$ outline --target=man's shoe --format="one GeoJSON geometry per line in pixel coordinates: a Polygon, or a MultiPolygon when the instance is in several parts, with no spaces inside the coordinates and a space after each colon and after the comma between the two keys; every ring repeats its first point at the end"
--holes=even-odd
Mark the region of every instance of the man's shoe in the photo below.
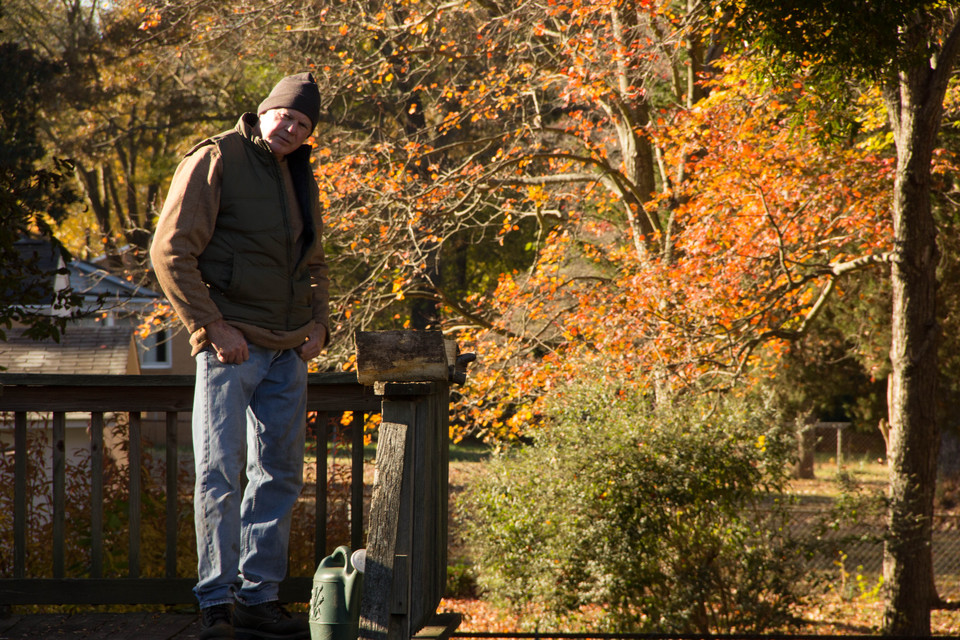
{"type": "Polygon", "coordinates": [[[233,614],[233,620],[237,638],[241,640],[310,640],[310,628],[307,619],[293,616],[275,601],[249,606],[237,602],[233,614]]]}
{"type": "Polygon", "coordinates": [[[221,604],[201,609],[201,630],[199,636],[200,640],[210,640],[231,639],[235,638],[233,622],[233,607],[229,604],[221,604]]]}

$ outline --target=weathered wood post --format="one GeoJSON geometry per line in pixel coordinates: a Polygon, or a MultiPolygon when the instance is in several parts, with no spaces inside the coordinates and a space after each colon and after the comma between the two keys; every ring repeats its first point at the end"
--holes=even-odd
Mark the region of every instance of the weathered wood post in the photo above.
{"type": "Polygon", "coordinates": [[[451,381],[465,382],[465,365],[474,359],[472,354],[458,355],[455,342],[444,340],[441,332],[388,331],[356,333],[358,381],[371,386],[382,399],[382,421],[379,431],[360,614],[360,638],[364,640],[408,640],[413,637],[448,637],[460,623],[459,616],[437,617],[437,608],[445,591],[447,566],[449,431],[449,389],[451,381]]]}

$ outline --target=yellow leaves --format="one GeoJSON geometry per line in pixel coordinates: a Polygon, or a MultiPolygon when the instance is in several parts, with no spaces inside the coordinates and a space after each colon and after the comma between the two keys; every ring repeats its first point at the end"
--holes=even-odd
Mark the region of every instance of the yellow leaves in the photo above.
{"type": "Polygon", "coordinates": [[[356,370],[357,366],[355,353],[350,353],[340,366],[341,370],[347,372],[356,370]]]}
{"type": "Polygon", "coordinates": [[[405,288],[409,283],[409,278],[402,276],[395,278],[392,284],[392,292],[394,295],[396,300],[400,301],[405,299],[405,288]]]}
{"type": "Polygon", "coordinates": [[[527,197],[535,207],[540,208],[546,205],[552,196],[541,186],[535,185],[527,188],[527,197]]]}
{"type": "Polygon", "coordinates": [[[766,436],[762,434],[756,440],[755,447],[761,452],[766,452],[766,436]]]}
{"type": "Polygon", "coordinates": [[[145,14],[138,27],[139,30],[146,31],[158,27],[162,21],[162,16],[159,11],[155,10],[150,11],[145,7],[141,6],[138,10],[141,14],[145,14]]]}

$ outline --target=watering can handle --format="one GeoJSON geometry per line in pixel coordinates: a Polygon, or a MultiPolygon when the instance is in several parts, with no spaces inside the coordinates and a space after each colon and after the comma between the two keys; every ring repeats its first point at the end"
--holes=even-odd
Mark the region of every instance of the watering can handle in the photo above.
{"type": "Polygon", "coordinates": [[[352,568],[350,564],[350,552],[347,546],[338,546],[331,555],[324,558],[320,563],[319,567],[337,567],[352,568]],[[342,563],[334,563],[334,559],[341,556],[342,560],[342,563]]]}

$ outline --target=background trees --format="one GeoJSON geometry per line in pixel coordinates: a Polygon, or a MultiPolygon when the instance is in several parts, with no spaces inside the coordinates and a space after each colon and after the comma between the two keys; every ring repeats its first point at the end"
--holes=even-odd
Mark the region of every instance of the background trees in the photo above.
{"type": "Polygon", "coordinates": [[[54,291],[52,284],[59,272],[60,247],[56,244],[36,248],[21,242],[41,234],[51,238],[50,224],[63,219],[76,196],[68,187],[66,175],[70,168],[69,163],[59,158],[49,158],[39,138],[38,131],[44,119],[40,112],[41,98],[44,89],[56,72],[54,66],[37,54],[12,42],[0,42],[0,66],[18,71],[0,77],[0,218],[0,340],[15,322],[27,327],[27,334],[37,338],[58,338],[72,309],[79,305],[79,299],[69,290],[54,291]],[[51,309],[57,309],[57,316],[46,313],[51,309]]]}
{"type": "Polygon", "coordinates": [[[128,255],[132,273],[143,273],[146,247],[170,176],[187,144],[200,132],[213,133],[227,126],[236,117],[238,106],[249,99],[249,91],[258,96],[268,80],[258,83],[260,71],[247,78],[241,55],[230,49],[199,51],[189,45],[202,37],[193,30],[202,17],[178,13],[167,16],[174,26],[155,36],[145,31],[153,15],[137,2],[104,3],[79,1],[8,0],[3,21],[5,37],[39,52],[62,72],[49,81],[44,100],[37,105],[41,116],[38,133],[48,149],[72,160],[75,189],[83,195],[84,211],[77,211],[62,230],[66,240],[80,255],[128,255]]]}
{"type": "Polygon", "coordinates": [[[932,570],[929,540],[940,433],[936,419],[937,347],[936,283],[939,252],[931,203],[932,162],[948,84],[960,50],[960,17],[951,3],[910,2],[886,3],[884,7],[825,2],[821,13],[790,3],[759,2],[741,3],[735,8],[740,27],[764,44],[829,74],[841,69],[877,84],[884,100],[897,156],[892,202],[894,254],[891,262],[892,310],[891,375],[889,381],[890,536],[887,541],[884,568],[887,592],[886,631],[901,634],[929,634],[929,606],[938,599],[932,591],[932,570]]]}

